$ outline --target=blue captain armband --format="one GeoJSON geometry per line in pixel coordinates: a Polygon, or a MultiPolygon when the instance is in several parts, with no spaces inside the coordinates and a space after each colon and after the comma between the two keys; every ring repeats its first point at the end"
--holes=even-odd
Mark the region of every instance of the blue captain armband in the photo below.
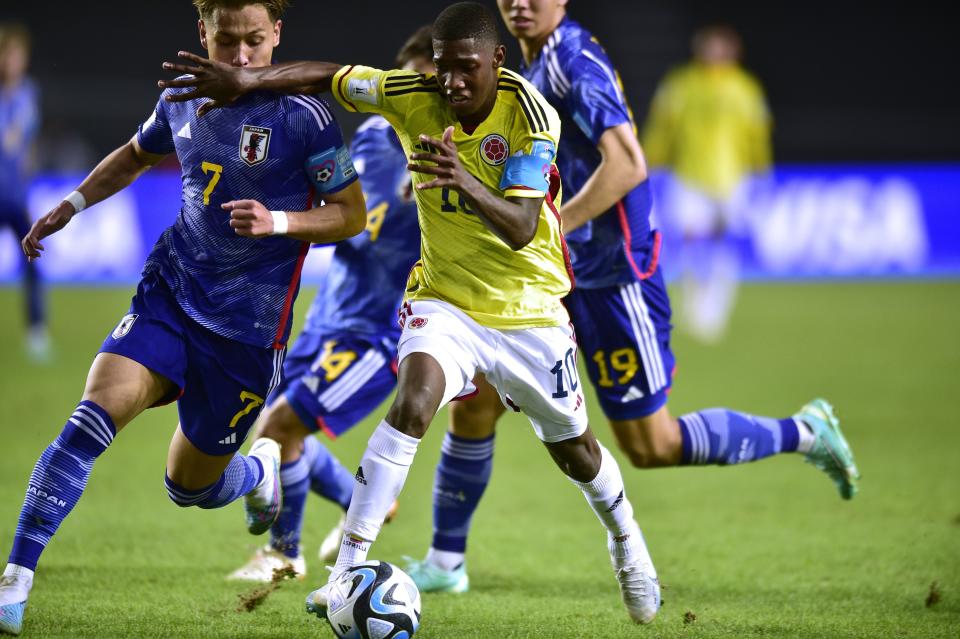
{"type": "Polygon", "coordinates": [[[500,184],[500,188],[506,196],[525,197],[543,197],[549,190],[549,173],[553,158],[552,145],[544,142],[536,142],[533,148],[533,155],[514,155],[507,159],[500,184]]]}
{"type": "Polygon", "coordinates": [[[310,180],[319,194],[327,194],[334,193],[344,188],[357,179],[357,174],[347,147],[343,146],[336,148],[332,148],[320,153],[310,156],[306,162],[305,167],[310,180]]]}

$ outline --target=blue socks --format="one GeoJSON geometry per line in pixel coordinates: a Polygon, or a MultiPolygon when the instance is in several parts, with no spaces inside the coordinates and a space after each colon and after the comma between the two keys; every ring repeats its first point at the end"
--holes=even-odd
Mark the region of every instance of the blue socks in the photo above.
{"type": "Polygon", "coordinates": [[[776,419],[755,416],[724,409],[709,409],[685,415],[679,418],[682,441],[681,465],[696,465],[715,464],[724,465],[745,463],[784,452],[796,452],[800,439],[799,426],[792,418],[776,419]]]}
{"type": "Polygon", "coordinates": [[[204,509],[220,508],[234,501],[254,489],[264,478],[264,469],[258,459],[237,454],[231,460],[218,481],[211,485],[197,490],[192,490],[181,487],[165,476],[165,483],[169,498],[180,507],[196,506],[204,509]]]}
{"type": "Polygon", "coordinates": [[[346,470],[327,448],[320,443],[316,438],[311,436],[304,439],[304,454],[297,460],[281,466],[281,484],[283,492],[283,506],[279,517],[271,530],[271,547],[294,559],[298,554],[306,497],[310,490],[339,505],[344,511],[348,509],[353,490],[354,474],[346,470]]]}
{"type": "Polygon", "coordinates": [[[312,491],[323,497],[340,505],[344,511],[348,510],[353,492],[354,480],[354,474],[343,467],[333,454],[314,437],[306,437],[304,444],[304,455],[310,468],[310,478],[312,491]]]}
{"type": "MultiPolygon", "coordinates": [[[[277,520],[271,528],[271,547],[289,557],[294,559],[298,556],[304,509],[311,482],[310,469],[306,453],[295,461],[281,465],[280,472],[280,477],[283,500],[282,508],[277,520]]],[[[314,437],[308,437],[305,441],[316,441],[314,437]]]]}
{"type": "Polygon", "coordinates": [[[111,417],[99,406],[93,402],[85,400],[80,402],[57,438],[41,455],[31,475],[8,562],[34,571],[41,553],[64,519],[76,504],[84,490],[95,460],[111,443],[116,433],[111,417]]]}
{"type": "Polygon", "coordinates": [[[480,440],[465,439],[447,432],[442,445],[440,461],[436,471],[433,496],[434,506],[434,531],[432,549],[456,553],[465,553],[471,520],[490,478],[493,464],[494,436],[480,440]]]}

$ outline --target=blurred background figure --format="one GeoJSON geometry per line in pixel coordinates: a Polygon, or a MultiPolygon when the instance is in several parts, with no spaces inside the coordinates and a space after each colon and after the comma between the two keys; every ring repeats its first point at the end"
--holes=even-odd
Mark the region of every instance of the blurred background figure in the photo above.
{"type": "MultiPolygon", "coordinates": [[[[26,73],[29,62],[30,46],[30,33],[23,25],[0,23],[0,228],[9,227],[16,236],[17,242],[28,233],[31,225],[27,207],[27,194],[33,161],[33,145],[39,126],[38,90],[26,73]]],[[[27,319],[27,351],[32,359],[42,361],[49,357],[49,336],[46,328],[44,302],[39,272],[36,264],[27,262],[24,257],[24,288],[27,319]]]]}
{"type": "Polygon", "coordinates": [[[680,255],[672,263],[677,265],[681,276],[680,320],[692,335],[708,343],[722,338],[735,301],[739,267],[738,253],[734,241],[738,231],[743,231],[746,199],[755,178],[768,172],[771,164],[771,118],[760,83],[739,65],[742,49],[739,35],[727,25],[711,25],[698,30],[692,40],[693,60],[668,73],[657,88],[642,138],[649,165],[667,167],[672,173],[661,198],[662,222],[680,242],[680,255]]]}

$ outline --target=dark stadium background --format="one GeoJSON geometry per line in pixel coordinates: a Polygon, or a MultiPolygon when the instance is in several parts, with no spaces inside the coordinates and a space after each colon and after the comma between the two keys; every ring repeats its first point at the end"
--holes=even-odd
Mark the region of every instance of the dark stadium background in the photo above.
{"type": "MultiPolygon", "coordinates": [[[[570,14],[585,21],[610,52],[621,73],[638,120],[643,120],[654,86],[665,70],[687,58],[689,37],[695,27],[714,19],[729,22],[743,34],[747,67],[758,75],[766,88],[775,118],[775,151],[778,162],[847,161],[937,161],[960,159],[960,84],[955,81],[960,52],[955,25],[930,3],[869,4],[846,2],[761,3],[654,0],[570,0],[570,14]]],[[[0,20],[21,20],[31,28],[35,37],[33,72],[41,85],[46,126],[83,135],[99,157],[127,139],[152,108],[158,92],[154,82],[161,76],[160,63],[182,47],[199,53],[195,12],[189,0],[138,0],[130,2],[15,2],[3,0],[0,20]]],[[[287,15],[278,60],[316,59],[389,65],[400,42],[416,27],[431,20],[448,0],[322,2],[318,0],[297,0],[287,15]]],[[[511,42],[508,64],[516,67],[520,53],[511,42]]],[[[359,122],[357,117],[344,117],[344,129],[350,130],[359,122]]]]}

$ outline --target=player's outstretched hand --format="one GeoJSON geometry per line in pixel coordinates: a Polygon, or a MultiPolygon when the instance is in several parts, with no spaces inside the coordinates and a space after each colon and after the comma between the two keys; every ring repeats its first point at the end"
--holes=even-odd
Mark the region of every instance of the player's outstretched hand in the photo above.
{"type": "Polygon", "coordinates": [[[408,157],[411,161],[407,166],[409,171],[437,176],[434,179],[416,186],[417,190],[421,190],[448,187],[459,191],[467,184],[467,180],[474,179],[464,168],[460,162],[456,144],[452,141],[454,127],[450,126],[444,132],[441,140],[425,135],[419,135],[419,141],[434,148],[436,152],[432,153],[413,153],[408,157]],[[426,162],[432,164],[422,164],[426,162]]]}
{"type": "Polygon", "coordinates": [[[41,257],[41,252],[46,248],[40,243],[43,239],[62,229],[70,220],[76,212],[72,204],[63,201],[35,222],[28,233],[21,241],[21,247],[29,262],[41,257]]]}
{"type": "Polygon", "coordinates": [[[274,230],[274,223],[272,214],[264,205],[255,200],[238,200],[225,203],[220,206],[231,213],[230,225],[238,235],[253,238],[260,238],[272,235],[274,230]]]}
{"type": "Polygon", "coordinates": [[[167,94],[166,100],[172,102],[183,102],[198,98],[208,98],[212,99],[200,106],[197,113],[200,117],[211,109],[224,106],[235,100],[244,93],[244,73],[242,68],[201,57],[185,51],[180,51],[177,56],[195,64],[192,65],[163,62],[163,70],[172,71],[178,74],[193,76],[158,81],[159,88],[189,88],[185,92],[167,94]]]}

